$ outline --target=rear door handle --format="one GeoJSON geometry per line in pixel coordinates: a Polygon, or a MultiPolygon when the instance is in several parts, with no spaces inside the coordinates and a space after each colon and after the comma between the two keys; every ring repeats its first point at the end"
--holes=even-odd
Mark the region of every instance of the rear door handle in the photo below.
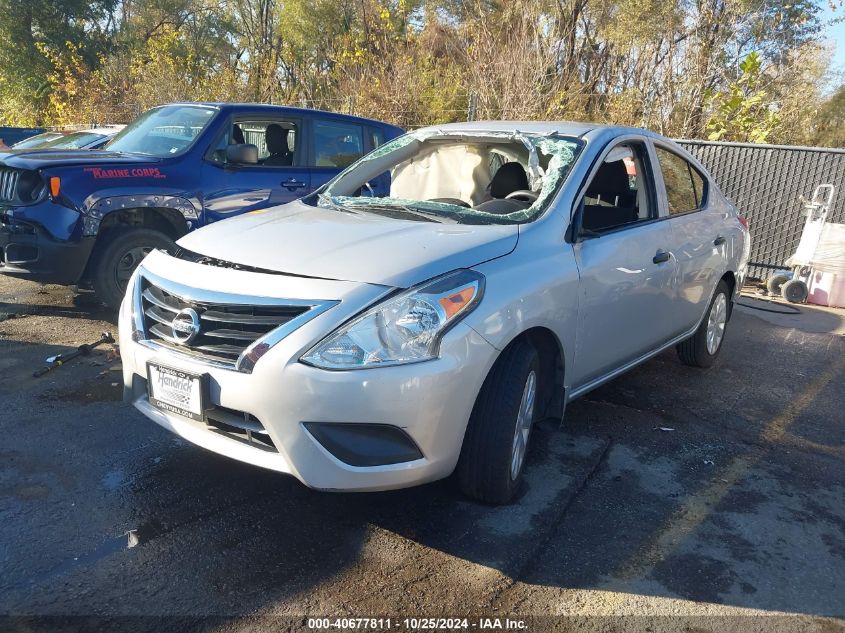
{"type": "Polygon", "coordinates": [[[653,263],[658,264],[668,262],[671,256],[671,253],[667,252],[668,251],[659,250],[653,258],[653,263]]]}
{"type": "Polygon", "coordinates": [[[281,183],[285,188],[292,189],[303,188],[305,187],[305,183],[301,181],[297,180],[293,178],[289,178],[289,179],[281,183]]]}
{"type": "Polygon", "coordinates": [[[725,243],[726,242],[726,238],[722,236],[719,236],[715,238],[714,243],[715,246],[719,246],[725,243]]]}

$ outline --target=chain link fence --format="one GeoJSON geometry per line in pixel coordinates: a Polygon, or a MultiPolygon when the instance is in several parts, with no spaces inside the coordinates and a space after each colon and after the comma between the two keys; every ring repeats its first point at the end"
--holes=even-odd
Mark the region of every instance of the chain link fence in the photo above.
{"type": "Polygon", "coordinates": [[[749,220],[752,243],[750,276],[766,278],[774,268],[783,268],[785,260],[794,253],[800,240],[805,218],[800,196],[810,199],[817,184],[834,184],[835,192],[828,222],[845,222],[845,149],[818,148],[684,140],[679,143],[698,158],[707,168],[722,191],[749,220]]]}

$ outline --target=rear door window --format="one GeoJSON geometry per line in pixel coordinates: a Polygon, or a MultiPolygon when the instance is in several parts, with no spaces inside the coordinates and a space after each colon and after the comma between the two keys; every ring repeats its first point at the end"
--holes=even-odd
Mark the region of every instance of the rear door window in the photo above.
{"type": "Polygon", "coordinates": [[[656,147],[656,152],[666,191],[669,214],[675,215],[697,210],[702,206],[706,193],[705,182],[702,176],[690,163],[680,156],[670,151],[660,147],[656,147]]]}
{"type": "Polygon", "coordinates": [[[697,208],[704,207],[706,189],[706,185],[703,176],[689,163],[690,174],[692,178],[694,191],[696,196],[697,208]]]}
{"type": "Polygon", "coordinates": [[[314,134],[314,154],[316,167],[345,168],[363,155],[363,129],[360,125],[322,120],[315,120],[313,124],[314,134]]]}

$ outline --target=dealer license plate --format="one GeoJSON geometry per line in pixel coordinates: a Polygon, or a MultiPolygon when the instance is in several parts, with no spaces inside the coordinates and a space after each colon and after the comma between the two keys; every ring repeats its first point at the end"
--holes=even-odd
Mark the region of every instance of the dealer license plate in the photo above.
{"type": "Polygon", "coordinates": [[[162,410],[200,421],[204,420],[204,376],[190,373],[149,362],[147,366],[148,380],[148,394],[150,403],[162,410]]]}

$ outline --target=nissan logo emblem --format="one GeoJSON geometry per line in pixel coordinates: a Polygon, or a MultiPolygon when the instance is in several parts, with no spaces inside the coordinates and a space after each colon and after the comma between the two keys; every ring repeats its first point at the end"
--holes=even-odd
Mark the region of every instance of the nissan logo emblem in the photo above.
{"type": "Polygon", "coordinates": [[[192,308],[185,308],[175,315],[171,323],[172,337],[175,342],[181,345],[187,345],[200,333],[200,318],[197,312],[192,308]]]}

